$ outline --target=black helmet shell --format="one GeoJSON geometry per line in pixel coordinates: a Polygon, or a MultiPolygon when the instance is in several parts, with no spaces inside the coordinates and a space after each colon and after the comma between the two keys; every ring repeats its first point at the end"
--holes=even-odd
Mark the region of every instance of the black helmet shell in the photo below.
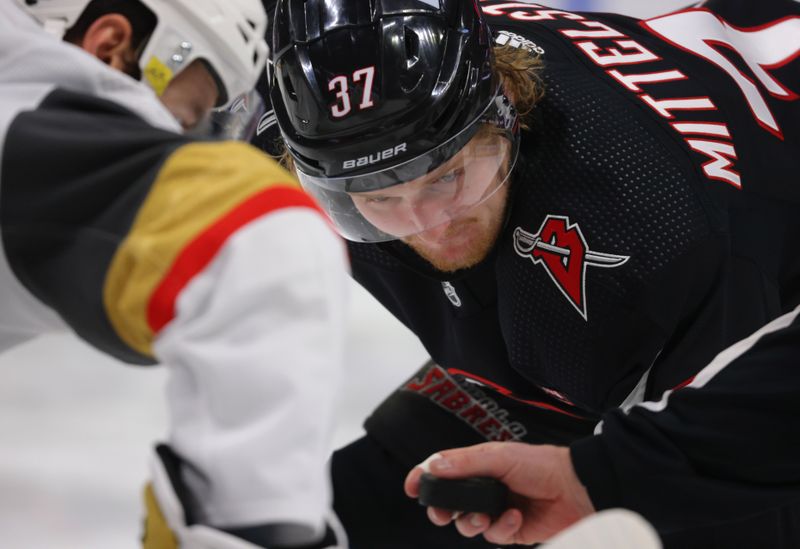
{"type": "Polygon", "coordinates": [[[279,0],[274,18],[272,102],[283,137],[300,170],[314,176],[332,178],[375,171],[411,159],[440,145],[470,125],[496,96],[497,84],[492,75],[491,37],[475,0],[279,0]]]}

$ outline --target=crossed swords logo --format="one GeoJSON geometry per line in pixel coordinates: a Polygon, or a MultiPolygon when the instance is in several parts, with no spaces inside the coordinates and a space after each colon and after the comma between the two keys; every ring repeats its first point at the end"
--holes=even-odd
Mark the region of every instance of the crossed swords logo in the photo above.
{"type": "Polygon", "coordinates": [[[519,256],[530,260],[535,264],[541,264],[551,279],[574,308],[580,313],[584,320],[588,320],[585,283],[587,266],[607,268],[616,268],[626,263],[631,257],[590,251],[578,224],[571,224],[568,217],[548,214],[537,234],[528,233],[518,226],[514,232],[514,249],[519,256]]]}

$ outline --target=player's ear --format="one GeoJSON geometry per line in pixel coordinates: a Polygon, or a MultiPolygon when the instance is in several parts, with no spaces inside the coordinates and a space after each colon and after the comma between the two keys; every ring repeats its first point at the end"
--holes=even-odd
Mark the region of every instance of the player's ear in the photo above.
{"type": "Polygon", "coordinates": [[[85,50],[113,68],[125,72],[135,54],[132,44],[133,29],[128,19],[121,14],[106,14],[95,20],[86,31],[79,45],[85,50]]]}

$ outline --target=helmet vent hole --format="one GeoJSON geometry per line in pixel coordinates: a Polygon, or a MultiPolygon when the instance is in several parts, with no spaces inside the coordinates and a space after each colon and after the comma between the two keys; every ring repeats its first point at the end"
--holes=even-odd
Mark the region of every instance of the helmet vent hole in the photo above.
{"type": "Polygon", "coordinates": [[[288,76],[283,78],[283,85],[286,95],[288,95],[291,100],[297,102],[298,98],[297,94],[293,86],[289,77],[288,76]]]}
{"type": "Polygon", "coordinates": [[[413,67],[419,60],[419,38],[416,32],[407,27],[404,27],[404,38],[406,54],[406,60],[407,68],[413,67]]]}

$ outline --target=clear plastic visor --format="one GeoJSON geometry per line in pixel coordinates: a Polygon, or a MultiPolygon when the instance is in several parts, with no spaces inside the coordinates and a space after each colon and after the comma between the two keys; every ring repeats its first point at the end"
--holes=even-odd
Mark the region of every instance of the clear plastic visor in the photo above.
{"type": "Polygon", "coordinates": [[[192,128],[185,133],[190,136],[202,139],[231,140],[249,141],[255,133],[258,123],[265,110],[264,102],[255,89],[239,96],[227,107],[215,108],[210,111],[192,128]]]}
{"type": "Polygon", "coordinates": [[[512,116],[497,116],[497,106],[491,106],[467,128],[440,146],[403,164],[361,176],[335,179],[322,179],[299,172],[298,176],[305,189],[315,196],[328,213],[341,235],[350,240],[360,242],[379,242],[409,237],[457,220],[491,197],[506,183],[516,161],[519,145],[519,129],[513,109],[505,97],[499,96],[497,100],[512,116]]]}

